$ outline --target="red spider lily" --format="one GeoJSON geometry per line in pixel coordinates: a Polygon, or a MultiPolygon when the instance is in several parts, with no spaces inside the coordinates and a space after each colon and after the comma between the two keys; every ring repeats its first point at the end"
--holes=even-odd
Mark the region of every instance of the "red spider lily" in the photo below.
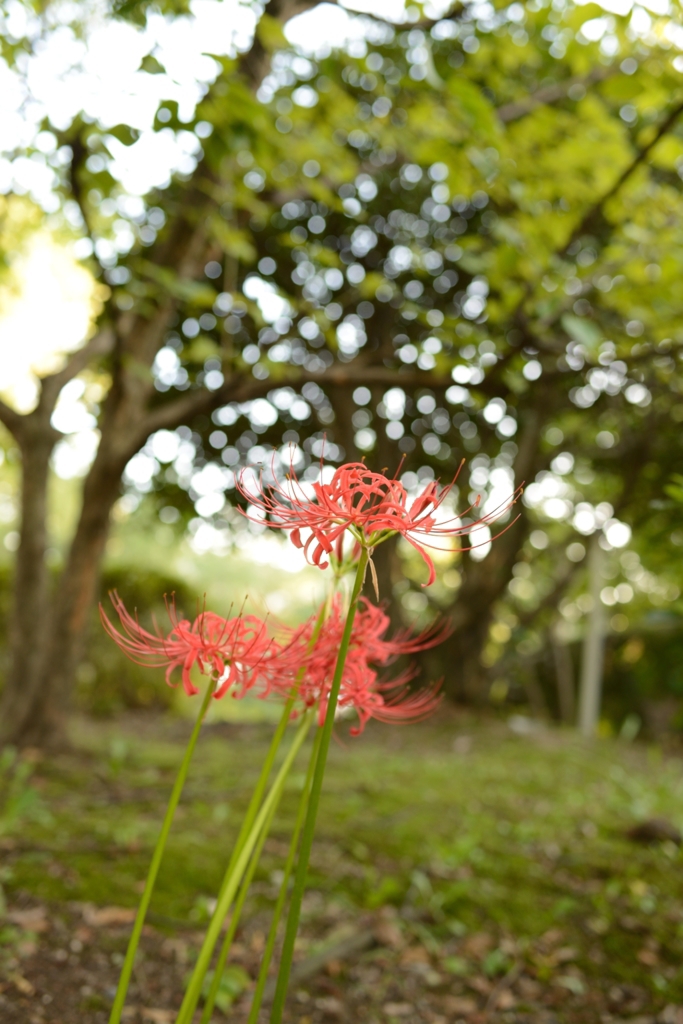
{"type": "Polygon", "coordinates": [[[295,546],[302,548],[309,563],[325,568],[330,564],[327,556],[336,554],[335,545],[339,546],[344,531],[349,530],[359,544],[371,549],[393,534],[400,534],[419,552],[429,570],[428,586],[436,579],[433,562],[427,550],[426,538],[455,537],[470,533],[474,528],[494,522],[509,509],[517,495],[510,502],[470,523],[464,524],[461,519],[478,506],[479,500],[459,516],[439,521],[436,514],[455,484],[458,473],[449,485],[440,488],[438,482],[432,480],[410,504],[408,494],[401,481],[371,471],[362,463],[351,463],[338,467],[328,484],[318,482],[312,485],[312,498],[291,471],[287,486],[277,483],[265,488],[259,479],[257,494],[246,485],[242,475],[237,483],[240,493],[259,511],[270,518],[269,526],[288,530],[295,546]],[[305,542],[300,533],[306,528],[312,532],[305,542]]]}
{"type": "MultiPolygon", "coordinates": [[[[385,667],[401,655],[414,653],[439,644],[451,632],[448,623],[433,627],[417,635],[402,631],[389,640],[383,637],[391,622],[383,609],[362,598],[357,610],[345,664],[338,702],[339,708],[353,708],[359,716],[359,726],[351,730],[353,735],[360,734],[370,717],[387,722],[406,722],[422,720],[433,712],[440,701],[438,684],[415,693],[407,691],[407,685],[415,674],[409,670],[392,681],[380,681],[376,667],[385,667]]],[[[306,669],[296,695],[305,707],[318,706],[320,725],[324,720],[346,615],[338,598],[315,641],[311,642],[318,616],[313,617],[299,629],[290,631],[289,659],[306,669]],[[298,650],[298,657],[292,654],[298,650]]]]}
{"type": "Polygon", "coordinates": [[[126,609],[117,593],[109,595],[125,632],[121,633],[113,626],[100,604],[100,614],[105,630],[131,660],[139,664],[155,667],[166,667],[166,682],[172,686],[171,676],[176,668],[180,668],[182,685],[188,696],[199,692],[191,680],[191,669],[196,664],[201,672],[219,684],[213,695],[217,700],[233,688],[233,696],[241,697],[253,686],[259,672],[268,665],[274,653],[273,648],[274,642],[268,638],[265,623],[255,616],[242,616],[226,619],[210,612],[203,612],[191,623],[187,620],[178,618],[174,604],[167,605],[172,628],[166,636],[157,628],[156,634],[145,630],[126,609]]]}

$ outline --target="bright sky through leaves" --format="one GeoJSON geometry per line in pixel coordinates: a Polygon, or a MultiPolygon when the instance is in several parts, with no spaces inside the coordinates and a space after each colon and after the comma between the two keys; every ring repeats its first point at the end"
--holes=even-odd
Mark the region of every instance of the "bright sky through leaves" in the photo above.
{"type": "MultiPolygon", "coordinates": [[[[50,33],[28,61],[22,78],[0,62],[0,131],[6,151],[26,145],[36,137],[38,124],[47,116],[56,129],[66,128],[80,111],[105,125],[128,124],[140,131],[139,139],[128,147],[111,138],[112,171],[129,193],[140,196],[154,186],[164,186],[173,170],[191,168],[198,141],[193,132],[153,132],[154,113],[163,100],[176,100],[181,120],[190,121],[207,84],[215,77],[218,65],[208,54],[229,55],[249,47],[255,24],[253,8],[236,0],[193,0],[191,17],[171,19],[152,14],[145,29],[102,18],[93,3],[86,44],[66,29],[50,33]],[[144,57],[152,52],[165,70],[156,75],[139,70],[144,57]]],[[[22,411],[30,409],[36,398],[35,375],[58,366],[59,354],[77,347],[88,333],[93,293],[92,281],[67,252],[43,233],[37,235],[14,269],[21,286],[20,296],[0,298],[0,393],[22,411]]],[[[354,13],[370,12],[395,21],[412,20],[420,14],[416,7],[405,8],[401,0],[357,1],[350,13],[343,6],[324,4],[291,20],[285,30],[291,43],[309,54],[344,44],[361,54],[366,23],[354,13]]],[[[55,467],[62,476],[84,473],[96,443],[81,396],[74,389],[60,403],[59,428],[75,436],[60,448],[55,467]]],[[[45,161],[23,158],[10,162],[0,156],[0,191],[26,192],[48,212],[57,208],[54,172],[45,161]]],[[[660,14],[669,10],[668,0],[650,0],[634,8],[630,0],[604,0],[604,11],[625,14],[634,9],[632,26],[645,34],[650,24],[645,8],[660,14]]],[[[18,2],[12,10],[7,28],[18,36],[30,31],[30,11],[18,2]]],[[[597,40],[609,31],[609,15],[589,21],[583,30],[597,40]]],[[[56,143],[50,132],[41,132],[37,148],[49,153],[56,143]]],[[[425,7],[425,16],[439,17],[450,5],[442,1],[425,7]]]]}

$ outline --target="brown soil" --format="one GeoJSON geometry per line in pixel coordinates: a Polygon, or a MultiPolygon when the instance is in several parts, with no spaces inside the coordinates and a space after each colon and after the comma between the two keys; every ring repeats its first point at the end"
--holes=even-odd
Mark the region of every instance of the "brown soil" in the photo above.
{"type": "MultiPolygon", "coordinates": [[[[670,1006],[656,1016],[648,1010],[648,994],[634,986],[614,987],[607,996],[572,982],[572,950],[561,946],[561,933],[544,935],[533,955],[564,969],[546,984],[508,939],[512,968],[494,981],[483,973],[460,979],[444,970],[450,959],[461,955],[480,960],[502,939],[480,932],[434,950],[414,941],[414,922],[409,927],[394,913],[385,911],[360,919],[346,915],[337,907],[310,906],[286,1016],[287,1024],[435,1024],[605,1024],[683,1024],[683,1008],[670,1006]],[[317,954],[305,948],[322,937],[325,952],[317,954]]],[[[7,918],[16,932],[14,946],[0,973],[0,1021],[4,1024],[106,1024],[131,923],[131,912],[124,908],[74,904],[51,907],[33,904],[28,899],[11,907],[7,918]]],[[[182,997],[183,982],[202,933],[169,927],[171,921],[146,925],[124,1019],[129,1024],[172,1024],[182,997]]],[[[234,946],[232,962],[256,977],[266,921],[256,916],[234,946]]],[[[214,1020],[246,1021],[250,999],[249,988],[224,1014],[216,1010],[214,1020]]]]}

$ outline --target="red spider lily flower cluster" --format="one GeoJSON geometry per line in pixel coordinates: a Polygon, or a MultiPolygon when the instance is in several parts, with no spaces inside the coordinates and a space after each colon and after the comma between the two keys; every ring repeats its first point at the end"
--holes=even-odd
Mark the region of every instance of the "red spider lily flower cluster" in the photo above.
{"type": "Polygon", "coordinates": [[[428,553],[427,539],[463,536],[475,528],[495,521],[508,510],[513,501],[467,525],[461,519],[478,506],[479,501],[459,515],[440,521],[436,514],[456,482],[457,475],[449,485],[442,487],[435,481],[429,482],[410,504],[408,492],[399,480],[371,471],[362,463],[349,463],[338,468],[328,483],[318,482],[312,485],[313,497],[309,496],[292,471],[286,485],[277,483],[265,488],[260,480],[257,493],[246,484],[242,475],[237,484],[240,492],[256,509],[269,518],[268,526],[292,531],[290,537],[295,546],[302,548],[308,561],[324,569],[345,531],[349,531],[360,544],[371,549],[393,534],[400,534],[419,552],[429,570],[428,586],[434,582],[436,575],[432,559],[428,553]],[[310,536],[304,541],[300,533],[305,529],[311,530],[310,536]]]}
{"type": "MultiPolygon", "coordinates": [[[[417,635],[402,630],[389,640],[385,636],[391,622],[383,609],[362,598],[357,609],[344,668],[338,704],[341,709],[355,709],[360,724],[351,730],[352,735],[359,735],[370,718],[391,723],[419,721],[429,716],[440,702],[440,683],[417,692],[410,692],[407,687],[415,673],[411,670],[401,673],[396,679],[384,681],[379,678],[378,668],[384,668],[400,656],[414,653],[438,645],[451,631],[447,624],[431,628],[417,635]]],[[[303,708],[317,707],[320,725],[324,720],[346,616],[341,600],[336,599],[316,639],[312,641],[318,620],[316,615],[298,629],[290,631],[287,647],[290,663],[300,665],[302,678],[298,685],[297,697],[303,708]]],[[[292,691],[284,688],[284,680],[278,685],[285,696],[292,691]]]]}
{"type": "Polygon", "coordinates": [[[254,616],[239,616],[227,619],[211,612],[203,612],[192,622],[179,618],[172,603],[167,607],[172,628],[165,636],[160,630],[155,634],[144,629],[135,617],[131,616],[116,593],[112,593],[111,598],[123,628],[123,634],[116,629],[100,605],[100,614],[105,630],[131,660],[141,665],[166,668],[166,683],[175,685],[170,678],[176,669],[180,669],[183,688],[189,696],[199,691],[190,678],[193,665],[218,684],[213,695],[217,700],[231,690],[234,697],[242,697],[260,679],[268,686],[268,670],[275,654],[274,643],[268,636],[265,622],[254,616]]]}
{"type": "MultiPolygon", "coordinates": [[[[294,692],[300,708],[317,707],[321,726],[324,720],[346,615],[341,600],[337,597],[321,628],[317,613],[299,628],[282,629],[282,644],[268,637],[265,623],[253,615],[224,618],[212,612],[203,612],[192,622],[179,618],[172,603],[168,608],[172,627],[168,634],[148,632],[127,610],[116,593],[110,595],[124,632],[119,632],[100,607],[103,627],[130,659],[141,665],[166,668],[166,682],[173,686],[172,673],[180,668],[183,688],[189,696],[199,692],[190,677],[194,666],[217,683],[213,696],[218,699],[230,691],[238,698],[250,692],[262,699],[268,697],[287,698],[294,692]]],[[[345,665],[338,707],[357,711],[359,726],[351,730],[352,736],[361,733],[370,718],[386,722],[418,722],[432,713],[440,701],[439,684],[413,693],[407,688],[415,673],[409,669],[392,680],[381,680],[378,671],[400,657],[438,645],[451,631],[446,623],[415,635],[404,629],[389,639],[385,637],[391,621],[383,609],[362,598],[358,606],[345,665]]]]}

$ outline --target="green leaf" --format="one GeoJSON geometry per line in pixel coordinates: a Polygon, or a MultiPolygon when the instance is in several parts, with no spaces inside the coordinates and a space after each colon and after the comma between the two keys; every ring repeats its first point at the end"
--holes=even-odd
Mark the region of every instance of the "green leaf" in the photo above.
{"type": "Polygon", "coordinates": [[[379,287],[386,284],[386,278],[380,272],[369,272],[358,287],[359,293],[364,298],[373,299],[379,287]]]}
{"type": "Polygon", "coordinates": [[[199,306],[211,307],[215,301],[217,293],[208,283],[194,281],[180,277],[171,269],[164,267],[158,267],[148,261],[141,261],[143,272],[150,278],[162,286],[167,292],[175,297],[199,306]]]}
{"type": "Polygon", "coordinates": [[[496,134],[497,126],[494,109],[489,101],[484,96],[478,87],[460,75],[452,75],[448,82],[448,91],[456,100],[467,120],[474,124],[485,133],[496,134]]]}
{"type": "Polygon", "coordinates": [[[151,54],[147,54],[142,61],[139,70],[143,71],[150,74],[158,74],[165,73],[165,69],[161,63],[151,54]]]}
{"type": "Polygon", "coordinates": [[[189,0],[139,0],[114,0],[113,7],[114,16],[137,25],[144,26],[150,9],[163,15],[169,15],[190,14],[189,0]]]}
{"type": "Polygon", "coordinates": [[[683,504],[683,475],[679,474],[674,474],[671,478],[671,482],[663,488],[668,496],[672,498],[677,502],[683,504]]]}
{"type": "Polygon", "coordinates": [[[595,351],[603,339],[602,333],[600,329],[593,321],[567,313],[562,316],[561,321],[563,327],[569,336],[575,341],[583,345],[589,351],[595,351]]]}
{"type": "Polygon", "coordinates": [[[226,254],[246,263],[253,263],[256,257],[256,251],[248,233],[231,226],[218,216],[214,216],[210,222],[210,231],[212,235],[220,244],[226,254]]]}
{"type": "Polygon", "coordinates": [[[119,124],[107,130],[107,135],[112,136],[123,144],[127,146],[131,145],[138,140],[140,134],[138,130],[126,124],[119,124]]]}
{"type": "Polygon", "coordinates": [[[271,53],[276,50],[281,49],[286,49],[289,45],[288,41],[284,33],[280,20],[267,14],[262,14],[256,30],[256,35],[259,41],[267,52],[271,53]]]}
{"type": "Polygon", "coordinates": [[[208,358],[220,358],[222,354],[220,346],[210,338],[204,335],[200,335],[192,341],[185,352],[184,357],[188,362],[204,363],[208,358]]]}
{"type": "MultiPolygon", "coordinates": [[[[214,1003],[224,1015],[235,1000],[248,986],[251,978],[243,968],[235,964],[227,964],[221,978],[218,991],[214,1003]]],[[[203,997],[207,996],[213,980],[214,972],[209,970],[205,977],[203,985],[203,997]]]]}

